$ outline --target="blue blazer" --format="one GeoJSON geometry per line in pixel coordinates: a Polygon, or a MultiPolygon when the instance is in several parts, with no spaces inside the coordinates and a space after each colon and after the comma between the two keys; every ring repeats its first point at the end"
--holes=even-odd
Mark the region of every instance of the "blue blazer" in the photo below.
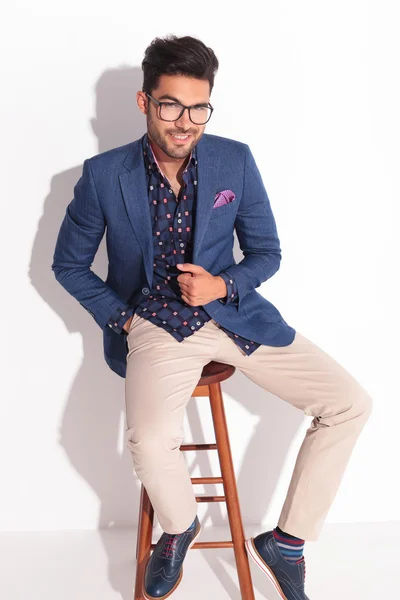
{"type": "MultiPolygon", "coordinates": [[[[53,259],[52,269],[58,282],[89,312],[103,331],[104,357],[110,368],[121,377],[126,377],[127,336],[113,331],[107,324],[117,319],[121,309],[131,306],[136,307],[152,286],[153,268],[153,243],[146,177],[140,139],[98,154],[84,161],[82,174],[74,189],[74,197],[68,206],[58,236],[53,259]],[[92,262],[105,231],[109,266],[105,282],[91,270],[92,262]]],[[[204,133],[196,147],[198,162],[197,202],[194,225],[193,262],[215,275],[226,269],[235,277],[238,289],[238,302],[225,305],[218,299],[205,304],[204,308],[210,317],[232,332],[263,344],[274,346],[286,346],[294,340],[295,330],[287,324],[275,306],[255,290],[280,268],[281,250],[274,217],[260,173],[248,145],[231,139],[204,133]],[[216,193],[228,189],[232,190],[236,197],[233,201],[217,208],[212,208],[216,193]],[[244,258],[236,265],[233,255],[235,229],[244,258]]]]}

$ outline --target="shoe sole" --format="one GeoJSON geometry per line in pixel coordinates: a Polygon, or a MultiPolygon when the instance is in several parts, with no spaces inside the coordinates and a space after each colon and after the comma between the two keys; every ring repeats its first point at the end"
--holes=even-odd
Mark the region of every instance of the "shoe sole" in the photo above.
{"type": "MultiPolygon", "coordinates": [[[[144,589],[144,585],[142,588],[142,593],[143,597],[147,600],[163,600],[167,598],[173,594],[181,582],[183,575],[183,563],[182,566],[181,571],[177,581],[171,590],[166,594],[162,596],[155,597],[147,595],[146,594],[144,589]]],[[[197,532],[195,536],[189,545],[187,551],[192,547],[195,542],[201,531],[201,526],[199,523],[199,527],[197,532]]],[[[151,558],[149,557],[148,561],[151,558]]]]}
{"type": "Polygon", "coordinates": [[[275,575],[268,565],[264,562],[262,558],[258,552],[254,544],[254,538],[250,538],[245,541],[245,546],[248,553],[253,560],[257,565],[268,577],[283,600],[288,600],[284,593],[275,575]]]}

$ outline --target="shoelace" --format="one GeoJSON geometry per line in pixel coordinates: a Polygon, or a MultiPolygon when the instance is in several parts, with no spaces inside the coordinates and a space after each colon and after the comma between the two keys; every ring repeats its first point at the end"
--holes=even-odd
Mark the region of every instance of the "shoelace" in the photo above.
{"type": "Polygon", "coordinates": [[[176,544],[178,540],[178,535],[181,535],[179,534],[168,534],[168,536],[163,548],[162,555],[168,558],[169,557],[173,556],[173,554],[176,549],[176,544]]]}
{"type": "Polygon", "coordinates": [[[299,564],[303,562],[304,568],[304,581],[305,583],[306,573],[306,563],[304,558],[303,558],[298,561],[296,561],[296,564],[299,564]]]}

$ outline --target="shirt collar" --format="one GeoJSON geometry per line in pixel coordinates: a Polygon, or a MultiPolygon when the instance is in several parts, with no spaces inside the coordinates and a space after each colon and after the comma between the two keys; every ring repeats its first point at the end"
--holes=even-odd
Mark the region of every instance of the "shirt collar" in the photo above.
{"type": "MultiPolygon", "coordinates": [[[[146,171],[151,169],[149,167],[154,170],[159,169],[162,174],[161,169],[158,164],[157,160],[153,152],[147,133],[145,133],[143,137],[143,141],[142,145],[146,167],[146,171]]],[[[191,153],[186,169],[191,163],[195,166],[197,162],[197,158],[196,147],[194,147],[191,152],[191,153]]]]}

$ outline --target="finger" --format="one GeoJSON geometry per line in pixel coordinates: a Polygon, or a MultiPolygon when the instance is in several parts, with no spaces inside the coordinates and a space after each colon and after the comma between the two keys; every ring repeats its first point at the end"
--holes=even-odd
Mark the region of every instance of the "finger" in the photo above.
{"type": "Polygon", "coordinates": [[[195,274],[200,274],[204,272],[204,268],[199,265],[197,265],[190,263],[184,263],[182,264],[178,264],[177,267],[178,267],[180,271],[188,271],[195,274]]]}
{"type": "Polygon", "coordinates": [[[176,266],[179,270],[183,272],[186,271],[196,268],[196,265],[195,265],[191,263],[178,263],[176,266]]]}
{"type": "Polygon", "coordinates": [[[183,295],[185,298],[185,302],[193,307],[195,299],[193,295],[189,294],[186,291],[183,295]]]}

